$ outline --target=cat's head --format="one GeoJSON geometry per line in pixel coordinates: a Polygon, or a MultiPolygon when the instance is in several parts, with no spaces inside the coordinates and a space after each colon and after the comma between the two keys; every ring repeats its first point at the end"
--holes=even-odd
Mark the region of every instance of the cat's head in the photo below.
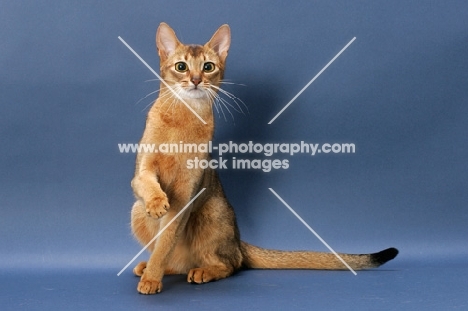
{"type": "Polygon", "coordinates": [[[156,38],[156,43],[160,59],[160,64],[161,76],[170,87],[181,97],[185,99],[189,99],[212,98],[217,89],[211,86],[219,86],[224,74],[225,62],[230,44],[230,29],[228,25],[222,25],[205,45],[184,45],[178,40],[174,31],[165,23],[161,23],[157,31],[156,38]]]}

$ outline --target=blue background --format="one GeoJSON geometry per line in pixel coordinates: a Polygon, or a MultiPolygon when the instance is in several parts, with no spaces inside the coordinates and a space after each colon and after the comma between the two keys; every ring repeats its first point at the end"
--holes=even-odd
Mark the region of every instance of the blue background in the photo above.
{"type": "Polygon", "coordinates": [[[72,309],[197,308],[308,309],[435,309],[468,306],[463,293],[467,292],[467,193],[468,39],[467,4],[463,1],[339,1],[327,2],[305,1],[197,1],[79,1],[15,1],[0,4],[0,134],[2,149],[0,156],[0,276],[0,302],[3,309],[72,309]],[[356,154],[274,156],[289,161],[289,169],[270,172],[239,170],[220,171],[227,195],[236,210],[243,239],[257,245],[281,249],[327,250],[267,189],[272,188],[337,251],[366,253],[392,246],[400,248],[400,256],[380,269],[353,275],[349,272],[295,271],[244,271],[229,279],[203,286],[186,284],[182,276],[168,277],[162,295],[147,297],[136,294],[136,280],[129,269],[119,277],[115,275],[141,248],[130,235],[129,214],[133,199],[130,185],[136,156],[119,153],[117,143],[136,143],[141,137],[147,110],[155,96],[144,97],[159,88],[154,76],[116,37],[122,36],[156,71],[159,63],[154,42],[156,28],[163,20],[173,27],[182,43],[205,43],[222,23],[231,25],[232,39],[225,79],[238,84],[225,88],[247,103],[250,114],[218,117],[215,142],[268,142],[355,143],[356,154]],[[355,36],[356,40],[272,125],[266,124],[355,36]]]}

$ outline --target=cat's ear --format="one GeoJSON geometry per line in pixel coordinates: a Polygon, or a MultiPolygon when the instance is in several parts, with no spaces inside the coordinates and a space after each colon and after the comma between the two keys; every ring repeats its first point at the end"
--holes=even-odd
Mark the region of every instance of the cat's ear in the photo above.
{"type": "Polygon", "coordinates": [[[208,43],[205,45],[215,51],[223,62],[224,62],[227,56],[230,45],[231,40],[230,29],[228,25],[224,24],[217,30],[208,43]]]}
{"type": "Polygon", "coordinates": [[[163,22],[159,26],[156,35],[156,44],[158,51],[160,57],[162,61],[166,60],[169,56],[173,54],[177,47],[182,43],[178,40],[174,31],[169,25],[163,22]]]}

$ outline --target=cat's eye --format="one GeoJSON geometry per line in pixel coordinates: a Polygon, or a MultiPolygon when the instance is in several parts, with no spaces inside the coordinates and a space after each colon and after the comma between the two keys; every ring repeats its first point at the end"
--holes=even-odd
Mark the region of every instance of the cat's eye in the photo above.
{"type": "Polygon", "coordinates": [[[215,66],[214,63],[210,62],[208,62],[203,65],[203,71],[209,73],[209,72],[213,72],[215,70],[215,66]]]}
{"type": "Polygon", "coordinates": [[[179,72],[186,72],[188,69],[188,65],[184,62],[177,62],[175,65],[175,70],[179,72]]]}

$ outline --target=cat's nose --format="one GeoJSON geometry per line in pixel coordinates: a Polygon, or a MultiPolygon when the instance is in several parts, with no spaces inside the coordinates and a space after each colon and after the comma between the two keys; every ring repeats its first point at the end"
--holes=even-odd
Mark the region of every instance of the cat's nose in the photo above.
{"type": "Polygon", "coordinates": [[[192,83],[196,86],[198,86],[201,82],[201,78],[198,76],[193,76],[191,80],[192,83]]]}

